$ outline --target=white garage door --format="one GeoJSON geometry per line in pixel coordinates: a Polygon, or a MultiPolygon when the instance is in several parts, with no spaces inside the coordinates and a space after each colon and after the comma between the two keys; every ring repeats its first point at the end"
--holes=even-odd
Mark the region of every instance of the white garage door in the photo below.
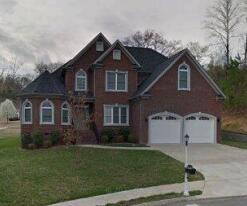
{"type": "Polygon", "coordinates": [[[181,119],[178,115],[167,113],[159,113],[161,114],[154,115],[149,118],[149,142],[150,144],[167,143],[179,143],[181,142],[182,122],[182,117],[181,119]]]}
{"type": "Polygon", "coordinates": [[[184,134],[188,134],[190,137],[189,142],[192,143],[215,143],[216,130],[216,126],[215,119],[213,116],[204,114],[193,114],[186,117],[185,116],[184,125],[184,134]]]}

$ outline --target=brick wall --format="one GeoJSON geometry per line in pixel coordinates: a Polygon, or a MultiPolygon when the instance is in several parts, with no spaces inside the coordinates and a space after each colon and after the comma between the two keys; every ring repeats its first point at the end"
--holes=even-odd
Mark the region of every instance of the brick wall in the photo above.
{"type": "MultiPolygon", "coordinates": [[[[151,98],[133,103],[134,114],[139,114],[141,119],[138,125],[138,118],[134,117],[137,122],[133,124],[135,130],[140,142],[143,143],[148,143],[148,117],[153,114],[166,111],[184,116],[188,114],[200,112],[210,114],[215,116],[221,121],[222,102],[216,100],[216,94],[211,87],[203,77],[197,70],[192,62],[185,56],[179,61],[150,89],[151,98]],[[177,86],[177,80],[178,75],[177,70],[179,66],[182,62],[186,62],[190,66],[191,70],[191,91],[178,91],[177,86]]],[[[217,122],[217,140],[220,141],[221,139],[221,135],[220,122],[217,122]]]]}
{"type": "MultiPolygon", "coordinates": [[[[43,101],[47,99],[47,98],[41,97],[29,97],[28,100],[31,101],[32,105],[32,124],[22,124],[21,127],[21,133],[31,133],[37,131],[39,131],[45,133],[49,133],[55,130],[58,130],[62,132],[65,129],[69,128],[71,126],[65,126],[61,125],[61,106],[64,101],[64,100],[59,97],[54,97],[48,98],[54,104],[54,124],[50,125],[44,125],[40,124],[40,105],[43,101]]],[[[26,100],[23,97],[22,102],[26,100]]]]}
{"type": "Polygon", "coordinates": [[[125,56],[123,52],[122,53],[121,59],[120,61],[116,60],[113,60],[112,55],[112,51],[105,59],[103,63],[103,67],[95,70],[95,78],[96,86],[95,91],[96,91],[95,95],[96,97],[95,106],[96,124],[100,132],[102,130],[104,126],[103,125],[104,118],[103,107],[104,104],[125,104],[129,105],[129,100],[137,89],[137,70],[133,68],[133,66],[130,60],[125,56]],[[105,91],[105,85],[106,71],[110,71],[111,70],[127,71],[128,73],[128,92],[111,92],[105,91]]]}

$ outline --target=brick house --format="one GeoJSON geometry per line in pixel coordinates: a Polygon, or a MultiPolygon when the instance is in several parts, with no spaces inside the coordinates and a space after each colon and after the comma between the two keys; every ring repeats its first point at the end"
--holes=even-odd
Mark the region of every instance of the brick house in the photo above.
{"type": "MultiPolygon", "coordinates": [[[[118,40],[111,44],[101,32],[83,49],[72,59],[52,73],[46,71],[26,87],[20,94],[22,119],[21,128],[21,133],[31,133],[37,130],[48,133],[54,130],[59,130],[63,131],[73,126],[71,115],[70,106],[67,102],[68,92],[78,95],[84,94],[87,105],[85,112],[89,114],[97,114],[95,124],[99,135],[105,128],[117,129],[125,127],[129,128],[139,143],[182,143],[184,133],[190,134],[190,141],[194,143],[215,143],[221,140],[221,114],[222,104],[225,97],[222,92],[192,55],[187,49],[181,51],[169,58],[151,49],[146,48],[126,47],[118,40]]],[[[95,142],[96,134],[89,129],[82,132],[82,142],[95,142]]]]}

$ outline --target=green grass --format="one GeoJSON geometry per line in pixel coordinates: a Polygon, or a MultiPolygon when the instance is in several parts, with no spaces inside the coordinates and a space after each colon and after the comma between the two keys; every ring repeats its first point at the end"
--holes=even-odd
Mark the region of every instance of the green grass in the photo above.
{"type": "MultiPolygon", "coordinates": [[[[131,189],[165,184],[169,184],[183,182],[183,164],[157,151],[114,150],[72,147],[68,148],[60,147],[38,150],[24,150],[20,148],[20,139],[16,137],[12,137],[4,138],[3,135],[0,139],[0,206],[39,206],[79,198],[86,197],[115,192],[131,189]]],[[[202,179],[202,175],[196,175],[192,180],[198,180],[202,179]]]]}
{"type": "MultiPolygon", "coordinates": [[[[183,197],[183,193],[169,193],[167,194],[157,195],[146,197],[145,197],[134,199],[127,201],[122,201],[115,204],[107,204],[107,206],[130,206],[144,203],[148,202],[159,201],[163,200],[176,198],[183,197]]],[[[193,196],[200,195],[203,193],[200,191],[192,191],[191,193],[190,191],[190,196],[193,196]]]]}
{"type": "Polygon", "coordinates": [[[106,143],[108,144],[103,144],[103,146],[107,146],[118,147],[150,147],[144,144],[129,143],[106,143]]]}
{"type": "Polygon", "coordinates": [[[224,144],[230,146],[239,148],[243,149],[247,149],[247,142],[245,141],[236,140],[232,139],[223,138],[222,140],[222,144],[224,144]]]}

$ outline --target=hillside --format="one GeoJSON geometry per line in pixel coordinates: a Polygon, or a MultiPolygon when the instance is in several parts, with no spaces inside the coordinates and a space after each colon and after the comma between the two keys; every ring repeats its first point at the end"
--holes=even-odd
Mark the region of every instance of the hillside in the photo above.
{"type": "Polygon", "coordinates": [[[239,113],[234,112],[230,112],[228,111],[223,113],[222,124],[222,129],[224,130],[236,132],[242,133],[246,133],[247,135],[247,111],[237,112],[239,113]]]}

